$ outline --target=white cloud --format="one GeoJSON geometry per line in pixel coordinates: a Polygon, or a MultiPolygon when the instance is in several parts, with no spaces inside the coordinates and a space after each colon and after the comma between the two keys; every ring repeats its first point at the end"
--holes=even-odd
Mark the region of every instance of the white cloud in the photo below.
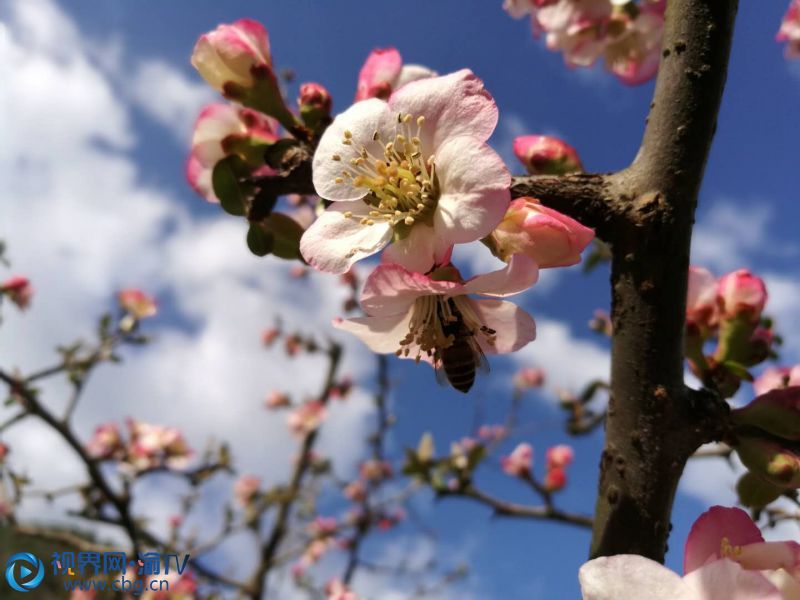
{"type": "Polygon", "coordinates": [[[187,144],[190,139],[194,122],[202,106],[219,99],[217,95],[197,77],[191,79],[176,67],[161,60],[152,59],[138,62],[126,91],[133,102],[161,125],[169,130],[179,144],[187,144]]]}
{"type": "Polygon", "coordinates": [[[721,272],[747,267],[754,257],[779,257],[794,256],[798,254],[798,246],[793,243],[782,243],[779,247],[769,243],[769,227],[774,217],[772,208],[768,203],[759,201],[737,202],[723,199],[714,203],[709,211],[698,223],[693,234],[692,259],[694,264],[702,265],[721,272]]]}
{"type": "Polygon", "coordinates": [[[784,363],[795,363],[800,362],[800,284],[797,277],[774,273],[767,273],[764,277],[768,289],[769,297],[765,312],[774,318],[777,331],[784,336],[784,345],[779,349],[784,363]]]}
{"type": "MultiPolygon", "coordinates": [[[[26,314],[6,309],[0,335],[0,363],[31,370],[54,360],[53,346],[83,336],[91,339],[94,323],[120,285],[137,285],[155,293],[184,326],[157,329],[155,345],[141,352],[127,352],[123,367],[102,367],[91,380],[76,416],[80,435],[87,436],[99,420],[118,419],[129,414],[155,422],[182,426],[194,447],[201,447],[209,435],[229,441],[240,466],[273,482],[285,475],[298,444],[286,432],[283,414],[268,414],[262,407],[263,396],[273,387],[284,389],[300,400],[319,391],[321,360],[289,360],[278,350],[269,353],[259,346],[259,332],[280,313],[288,327],[300,326],[306,333],[328,334],[330,318],[338,313],[342,294],[336,278],[313,275],[299,284],[287,285],[287,262],[251,257],[244,244],[245,225],[226,217],[206,223],[193,217],[175,198],[145,184],[128,151],[134,147],[131,107],[102,64],[92,61],[93,46],[79,34],[71,20],[48,0],[14,0],[4,13],[0,59],[6,115],[0,170],[0,239],[6,240],[15,271],[29,275],[37,290],[32,307],[26,314]]],[[[136,103],[180,137],[188,128],[203,95],[182,74],[163,63],[151,62],[140,65],[136,103]]],[[[37,488],[83,479],[68,450],[33,420],[5,435],[13,450],[13,462],[24,466],[37,488]]],[[[364,420],[371,407],[366,393],[357,393],[345,403],[334,403],[321,437],[321,448],[331,454],[344,471],[351,469],[365,433],[364,420]]],[[[163,522],[180,486],[158,485],[148,490],[146,501],[136,507],[163,522]]],[[[357,376],[372,364],[365,349],[349,338],[344,370],[357,376]]],[[[43,386],[42,399],[57,410],[63,408],[64,382],[43,386]]],[[[30,503],[22,513],[41,516],[41,503],[30,503]]],[[[0,408],[0,420],[12,414],[10,409],[0,408]]]]}

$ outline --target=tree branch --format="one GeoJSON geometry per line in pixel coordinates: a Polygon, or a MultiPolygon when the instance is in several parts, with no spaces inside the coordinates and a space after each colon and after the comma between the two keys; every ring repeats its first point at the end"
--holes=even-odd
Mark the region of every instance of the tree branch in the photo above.
{"type": "Polygon", "coordinates": [[[611,282],[613,332],[611,393],[606,424],[606,441],[601,463],[599,490],[591,556],[635,553],[663,562],[674,495],[687,458],[703,443],[718,438],[727,404],[686,389],[683,380],[683,334],[691,233],[697,199],[725,82],[737,0],[668,0],[661,65],[642,146],[632,166],[616,176],[627,192],[617,202],[625,217],[615,223],[611,282]]]}

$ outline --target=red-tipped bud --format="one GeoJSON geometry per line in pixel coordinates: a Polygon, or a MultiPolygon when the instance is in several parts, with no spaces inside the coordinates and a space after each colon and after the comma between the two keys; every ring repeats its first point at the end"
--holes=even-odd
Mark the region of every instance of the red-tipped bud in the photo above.
{"type": "Polygon", "coordinates": [[[0,284],[0,293],[6,295],[11,302],[17,305],[21,310],[25,310],[30,304],[33,294],[33,288],[28,278],[21,276],[13,276],[0,284]]]}
{"type": "Polygon", "coordinates": [[[740,269],[724,276],[719,280],[717,288],[717,296],[722,319],[731,319],[741,316],[752,322],[758,321],[768,298],[766,287],[762,279],[754,275],[745,269],[740,269]]]}
{"type": "Polygon", "coordinates": [[[577,152],[573,147],[562,140],[551,136],[535,135],[528,135],[515,138],[513,144],[514,154],[530,174],[551,175],[563,174],[583,171],[583,167],[577,152]]]}

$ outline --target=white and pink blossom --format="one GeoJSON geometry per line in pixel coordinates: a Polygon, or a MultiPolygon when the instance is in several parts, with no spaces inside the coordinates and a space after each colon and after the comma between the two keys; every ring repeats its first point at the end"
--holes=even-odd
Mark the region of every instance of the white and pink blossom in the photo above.
{"type": "Polygon", "coordinates": [[[359,101],[371,98],[387,99],[393,91],[410,82],[436,76],[436,72],[424,66],[411,64],[403,64],[402,58],[397,49],[390,47],[381,49],[375,49],[370,53],[360,71],[355,101],[359,101]]]}
{"type": "Polygon", "coordinates": [[[533,459],[533,449],[531,445],[527,443],[521,443],[515,447],[510,455],[501,457],[501,468],[506,474],[515,477],[529,476],[531,472],[533,459]]]}
{"type": "Polygon", "coordinates": [[[800,58],[800,0],[792,0],[784,16],[779,30],[776,36],[776,40],[780,42],[786,42],[785,55],[788,58],[800,58]]]}
{"type": "Polygon", "coordinates": [[[800,386],[800,364],[790,367],[771,367],[765,370],[753,383],[756,396],[763,395],[772,390],[795,386],[800,386]]]}
{"type": "Polygon", "coordinates": [[[263,162],[264,147],[279,139],[277,132],[277,126],[273,120],[257,111],[228,104],[217,103],[206,106],[199,115],[195,125],[190,155],[187,162],[186,175],[188,182],[195,191],[209,202],[218,203],[219,201],[213,191],[212,176],[215,165],[229,155],[236,154],[245,161],[255,174],[266,175],[274,171],[263,162]]]}
{"type": "Polygon", "coordinates": [[[595,237],[594,231],[571,218],[543,205],[537,199],[525,197],[512,201],[503,219],[490,235],[491,245],[494,254],[506,262],[513,254],[523,254],[533,259],[540,268],[562,267],[577,264],[581,259],[581,253],[595,237]]]}
{"type": "Polygon", "coordinates": [[[657,562],[637,555],[620,555],[595,559],[581,566],[579,576],[584,600],[616,600],[620,598],[647,598],[651,600],[756,600],[790,600],[800,597],[800,545],[794,541],[765,543],[758,528],[742,509],[714,506],[695,522],[687,539],[684,555],[684,578],[657,562]]]}
{"type": "Polygon", "coordinates": [[[132,419],[128,419],[128,424],[130,436],[128,444],[126,461],[135,469],[140,471],[151,468],[164,467],[172,469],[181,469],[186,467],[193,454],[182,434],[177,428],[155,425],[132,419]]]}
{"type": "Polygon", "coordinates": [[[119,291],[117,297],[118,303],[121,309],[132,316],[136,319],[144,319],[157,315],[157,305],[154,299],[140,289],[130,288],[119,291]]]}
{"type": "Polygon", "coordinates": [[[395,353],[402,358],[425,361],[437,366],[441,363],[443,351],[453,344],[453,336],[444,330],[454,323],[462,323],[471,348],[490,354],[512,353],[535,339],[535,323],[530,315],[512,303],[496,299],[521,293],[538,280],[538,268],[532,260],[523,255],[515,255],[503,269],[464,280],[452,265],[440,268],[427,275],[416,273],[396,264],[381,264],[367,279],[361,298],[362,307],[369,316],[335,321],[333,326],[355,334],[376,353],[395,353]],[[472,299],[469,294],[487,296],[495,299],[472,299]]]}
{"type": "Polygon", "coordinates": [[[324,420],[326,415],[325,405],[319,401],[310,401],[303,404],[290,412],[287,418],[287,424],[290,430],[296,435],[301,436],[306,435],[316,430],[324,420]]]}
{"type": "Polygon", "coordinates": [[[86,451],[92,458],[101,459],[119,458],[124,454],[122,440],[119,428],[115,423],[106,423],[97,426],[92,438],[86,445],[86,451]]]}
{"type": "Polygon", "coordinates": [[[382,258],[421,273],[447,261],[453,245],[478,240],[489,234],[501,220],[510,202],[510,175],[500,156],[485,143],[497,124],[498,108],[479,78],[467,69],[448,75],[411,82],[393,93],[387,102],[374,98],[358,102],[338,116],[324,133],[313,159],[313,181],[318,195],[334,203],[305,231],[300,246],[303,256],[315,269],[344,274],[355,262],[388,247],[382,258]]]}

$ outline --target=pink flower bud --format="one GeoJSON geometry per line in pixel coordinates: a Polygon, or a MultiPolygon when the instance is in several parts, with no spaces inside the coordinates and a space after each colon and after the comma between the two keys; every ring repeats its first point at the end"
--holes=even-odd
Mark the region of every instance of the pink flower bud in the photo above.
{"type": "Polygon", "coordinates": [[[360,464],[359,471],[360,476],[364,481],[377,482],[383,479],[391,477],[393,472],[392,469],[391,464],[385,461],[381,461],[374,459],[369,459],[360,464]]]}
{"type": "Polygon", "coordinates": [[[767,292],[766,287],[762,279],[754,275],[744,268],[723,276],[718,282],[717,293],[722,319],[732,319],[742,315],[752,322],[757,321],[760,317],[767,300],[767,292]]]}
{"type": "Polygon", "coordinates": [[[771,367],[765,370],[763,374],[754,380],[753,385],[756,395],[760,396],[774,389],[782,389],[793,386],[800,386],[800,364],[793,367],[771,367]]]}
{"type": "Polygon", "coordinates": [[[517,371],[513,378],[513,383],[516,390],[524,390],[532,388],[540,387],[544,384],[545,378],[545,372],[543,369],[527,367],[517,371]]]}
{"type": "Polygon", "coordinates": [[[142,319],[151,317],[157,315],[157,306],[154,299],[139,289],[123,289],[118,294],[118,302],[121,309],[132,316],[137,319],[142,319]]]}
{"type": "Polygon", "coordinates": [[[561,140],[552,136],[536,135],[528,135],[515,138],[513,142],[513,150],[515,155],[530,174],[545,175],[554,175],[584,171],[576,150],[572,146],[561,140]]]}
{"type": "Polygon", "coordinates": [[[267,31],[260,23],[250,19],[242,19],[230,24],[221,24],[215,30],[201,36],[196,44],[192,55],[191,62],[205,80],[216,90],[223,93],[231,86],[242,88],[253,88],[255,78],[263,71],[272,72],[272,62],[267,31]]]}
{"type": "Polygon", "coordinates": [[[281,335],[281,331],[276,328],[267,328],[262,333],[262,343],[267,347],[271,346],[274,341],[281,335]]]}
{"type": "Polygon", "coordinates": [[[508,261],[514,253],[525,254],[534,260],[540,268],[568,266],[580,262],[582,250],[594,239],[594,231],[582,225],[573,219],[541,204],[538,200],[526,197],[517,199],[511,202],[504,218],[490,235],[493,252],[503,260],[508,261]]]}
{"type": "Polygon", "coordinates": [[[789,440],[800,441],[800,385],[782,389],[775,389],[757,397],[745,407],[732,411],[732,419],[737,425],[754,427],[780,438],[789,440]]]}
{"type": "Polygon", "coordinates": [[[348,587],[338,579],[333,579],[326,584],[325,588],[326,600],[358,600],[358,596],[348,587]]]}
{"type": "Polygon", "coordinates": [[[173,515],[169,517],[169,524],[172,529],[177,529],[182,525],[184,521],[184,517],[181,515],[173,515]]]}
{"type": "Polygon", "coordinates": [[[284,348],[287,355],[291,357],[296,356],[300,351],[302,347],[302,340],[295,335],[287,335],[284,340],[284,348]]]}
{"type": "Polygon", "coordinates": [[[311,536],[321,538],[333,536],[338,531],[338,523],[335,517],[329,517],[317,516],[308,526],[307,530],[311,536]]]}
{"type": "Polygon", "coordinates": [[[505,456],[501,457],[501,466],[504,472],[508,475],[516,477],[521,477],[530,475],[533,457],[533,449],[529,443],[520,443],[512,452],[509,456],[505,456]]]}
{"type": "Polygon", "coordinates": [[[770,440],[759,438],[741,437],[735,445],[735,449],[742,462],[750,471],[776,486],[788,489],[800,488],[800,457],[793,451],[783,447],[778,443],[770,440]]]}
{"type": "Polygon", "coordinates": [[[213,169],[218,162],[230,155],[237,155],[257,174],[269,174],[273,172],[264,162],[264,150],[266,146],[278,140],[277,125],[272,119],[254,110],[218,103],[206,106],[201,112],[196,122],[192,142],[192,147],[186,170],[187,181],[196,192],[210,202],[218,203],[219,201],[213,191],[212,180],[213,169]]]}
{"type": "Polygon", "coordinates": [[[244,507],[248,506],[255,497],[261,486],[261,479],[254,475],[242,475],[235,481],[233,488],[233,494],[238,504],[244,507]]]}
{"type": "Polygon", "coordinates": [[[567,477],[565,471],[560,468],[552,468],[547,471],[544,482],[544,487],[549,491],[557,491],[563,489],[567,482],[567,477]]]}
{"type": "Polygon", "coordinates": [[[287,420],[288,427],[295,435],[302,436],[307,435],[318,428],[326,416],[326,410],[324,404],[318,401],[311,401],[304,404],[295,409],[288,415],[287,420]]]}
{"type": "Polygon", "coordinates": [[[686,318],[687,323],[699,327],[708,328],[716,324],[718,308],[717,299],[717,280],[707,269],[690,265],[688,275],[687,308],[686,318]]]}
{"type": "Polygon", "coordinates": [[[562,444],[548,448],[546,455],[546,463],[548,469],[565,468],[572,463],[574,456],[574,451],[571,446],[562,444]]]}
{"type": "Polygon", "coordinates": [[[273,391],[269,392],[266,398],[265,402],[266,408],[273,410],[290,406],[291,402],[288,395],[274,389],[273,391]]]}
{"type": "Polygon", "coordinates": [[[793,0],[783,18],[780,28],[776,36],[776,40],[780,42],[787,42],[784,55],[788,58],[800,58],[800,0],[793,0]]]}
{"type": "Polygon", "coordinates": [[[298,100],[298,104],[301,110],[305,107],[312,108],[326,115],[330,115],[332,107],[332,97],[326,88],[319,83],[309,82],[301,85],[298,100]]]}
{"type": "Polygon", "coordinates": [[[106,459],[114,457],[119,458],[122,450],[122,440],[118,426],[114,423],[100,424],[95,430],[94,434],[90,441],[86,444],[86,451],[92,457],[98,459],[106,459]]]}
{"type": "Polygon", "coordinates": [[[24,310],[29,306],[33,295],[33,288],[30,282],[26,277],[20,276],[13,276],[0,284],[0,293],[5,294],[11,302],[15,304],[19,309],[24,310]]]}
{"type": "Polygon", "coordinates": [[[343,491],[345,497],[354,502],[362,502],[366,496],[367,489],[363,482],[359,480],[355,480],[346,486],[343,491]]]}
{"type": "Polygon", "coordinates": [[[0,465],[4,462],[10,451],[9,446],[3,442],[0,442],[0,465]]]}
{"type": "Polygon", "coordinates": [[[435,76],[435,72],[425,67],[417,65],[403,65],[402,59],[397,49],[391,48],[376,49],[371,52],[361,69],[359,74],[358,85],[355,101],[373,98],[388,99],[392,92],[408,82],[435,76]]]}

